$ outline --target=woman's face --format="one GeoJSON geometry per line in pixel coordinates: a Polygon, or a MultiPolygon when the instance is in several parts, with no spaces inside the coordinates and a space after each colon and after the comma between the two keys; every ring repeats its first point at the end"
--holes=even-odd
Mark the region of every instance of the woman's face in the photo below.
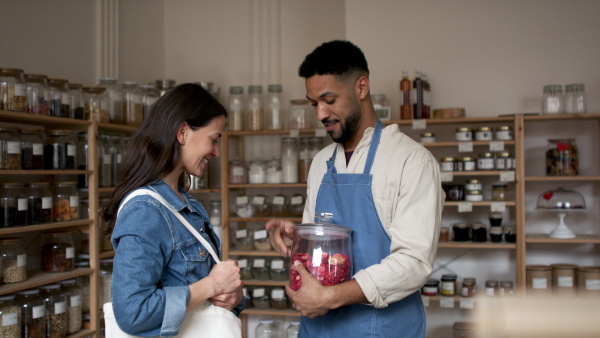
{"type": "Polygon", "coordinates": [[[184,123],[183,132],[178,133],[178,139],[181,145],[181,157],[180,164],[185,171],[190,174],[199,177],[203,174],[208,165],[208,161],[212,159],[220,156],[219,145],[219,141],[224,129],[226,120],[225,116],[222,115],[214,118],[207,126],[194,130],[186,123],[184,123]]]}

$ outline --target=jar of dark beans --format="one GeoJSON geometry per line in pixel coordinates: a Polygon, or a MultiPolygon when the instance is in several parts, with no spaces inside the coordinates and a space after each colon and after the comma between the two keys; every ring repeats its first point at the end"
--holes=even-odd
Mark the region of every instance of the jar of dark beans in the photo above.
{"type": "Polygon", "coordinates": [[[32,289],[17,292],[16,294],[15,301],[21,309],[22,318],[21,322],[22,326],[22,337],[35,338],[46,338],[46,307],[45,302],[39,295],[39,289],[32,289]]]}
{"type": "Polygon", "coordinates": [[[452,225],[453,237],[453,241],[461,242],[468,241],[469,239],[469,229],[467,223],[455,223],[452,225]]]}
{"type": "Polygon", "coordinates": [[[505,227],[504,232],[505,241],[508,243],[516,243],[516,231],[515,227],[505,227]]]}
{"type": "Polygon", "coordinates": [[[471,240],[474,242],[486,242],[487,240],[487,229],[485,224],[481,222],[472,222],[471,224],[470,222],[471,234],[471,240]]]}
{"type": "Polygon", "coordinates": [[[83,85],[74,83],[69,83],[69,88],[71,96],[71,113],[70,118],[82,120],[85,119],[84,108],[85,103],[83,93],[83,85]]]}
{"type": "Polygon", "coordinates": [[[44,148],[44,169],[75,169],[76,145],[70,131],[60,130],[52,130],[47,132],[47,137],[44,148]]]}
{"type": "Polygon", "coordinates": [[[52,116],[68,118],[71,116],[71,93],[69,87],[68,81],[63,79],[49,79],[50,95],[49,105],[50,109],[50,115],[52,116]]]}
{"type": "Polygon", "coordinates": [[[29,186],[27,201],[28,207],[27,212],[29,224],[47,223],[52,221],[52,204],[53,198],[49,187],[51,186],[46,181],[41,183],[31,183],[29,186]]]}
{"type": "Polygon", "coordinates": [[[503,230],[502,226],[492,226],[489,231],[490,233],[490,241],[496,243],[501,242],[502,240],[503,234],[503,230]]]}
{"type": "Polygon", "coordinates": [[[2,261],[2,283],[13,283],[22,282],[27,279],[27,273],[26,269],[27,257],[23,244],[23,240],[20,238],[4,238],[0,240],[0,254],[2,261]]]}
{"type": "Polygon", "coordinates": [[[41,130],[37,129],[19,129],[19,136],[21,143],[22,170],[34,170],[43,169],[43,147],[44,147],[41,135],[41,130]]]}
{"type": "Polygon", "coordinates": [[[10,127],[2,126],[0,129],[0,169],[17,170],[21,169],[22,156],[21,151],[21,143],[18,134],[18,127],[10,127]]]}
{"type": "Polygon", "coordinates": [[[27,225],[28,221],[27,212],[28,208],[26,195],[23,191],[23,184],[19,183],[2,183],[0,191],[0,227],[7,227],[27,225]]]}
{"type": "Polygon", "coordinates": [[[49,285],[44,285],[39,287],[40,291],[39,294],[42,299],[44,299],[46,306],[46,338],[62,338],[66,336],[67,328],[67,317],[66,296],[60,289],[60,284],[51,284],[49,285]]]}
{"type": "Polygon", "coordinates": [[[73,270],[75,261],[75,250],[71,234],[66,231],[57,231],[55,232],[48,232],[44,233],[41,254],[41,263],[42,271],[49,272],[63,272],[73,270]]]}

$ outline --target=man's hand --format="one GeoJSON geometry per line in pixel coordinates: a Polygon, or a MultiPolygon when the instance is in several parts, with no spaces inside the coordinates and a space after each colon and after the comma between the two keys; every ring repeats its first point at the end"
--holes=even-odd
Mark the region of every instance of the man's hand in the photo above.
{"type": "Polygon", "coordinates": [[[209,299],[213,305],[217,306],[222,307],[230,311],[234,308],[241,302],[243,295],[242,289],[241,288],[233,292],[222,294],[215,296],[209,299]]]}
{"type": "Polygon", "coordinates": [[[288,286],[286,286],[286,293],[292,302],[292,306],[295,310],[300,311],[303,316],[310,318],[312,318],[326,314],[333,307],[330,307],[331,303],[329,300],[330,295],[332,295],[333,287],[325,287],[313,276],[306,269],[303,264],[298,261],[294,262],[294,268],[298,271],[302,279],[302,285],[298,291],[294,291],[288,286]]]}
{"type": "Polygon", "coordinates": [[[290,257],[291,253],[291,249],[290,248],[293,242],[293,239],[295,235],[295,229],[294,231],[295,224],[291,221],[280,219],[272,219],[266,223],[266,228],[269,232],[269,239],[272,247],[284,257],[290,257]]]}

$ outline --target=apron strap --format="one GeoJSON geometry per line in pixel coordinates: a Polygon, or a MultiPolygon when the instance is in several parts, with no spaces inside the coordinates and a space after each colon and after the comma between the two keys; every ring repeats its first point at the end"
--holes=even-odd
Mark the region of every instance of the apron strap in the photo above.
{"type": "Polygon", "coordinates": [[[378,118],[377,121],[374,133],[371,142],[368,156],[367,161],[365,165],[364,172],[364,174],[370,174],[371,170],[377,150],[379,142],[381,137],[382,131],[382,124],[381,122],[378,118]]]}

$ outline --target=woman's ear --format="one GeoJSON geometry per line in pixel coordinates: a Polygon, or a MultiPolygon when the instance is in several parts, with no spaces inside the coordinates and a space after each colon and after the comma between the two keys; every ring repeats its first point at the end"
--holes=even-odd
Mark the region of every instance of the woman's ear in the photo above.
{"type": "Polygon", "coordinates": [[[187,132],[189,128],[187,122],[183,122],[177,130],[177,134],[176,136],[178,141],[182,146],[185,145],[186,140],[187,132]]]}

